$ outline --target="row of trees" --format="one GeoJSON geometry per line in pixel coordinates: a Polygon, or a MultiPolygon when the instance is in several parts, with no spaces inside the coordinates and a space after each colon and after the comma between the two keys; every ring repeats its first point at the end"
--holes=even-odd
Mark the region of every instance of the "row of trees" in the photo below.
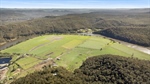
{"type": "Polygon", "coordinates": [[[1,53],[0,51],[0,58],[5,57],[11,57],[12,55],[8,53],[1,53]]]}

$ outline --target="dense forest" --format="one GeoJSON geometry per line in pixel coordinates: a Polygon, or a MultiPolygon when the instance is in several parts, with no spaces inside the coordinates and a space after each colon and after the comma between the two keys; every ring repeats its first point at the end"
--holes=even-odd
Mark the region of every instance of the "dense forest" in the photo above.
{"type": "Polygon", "coordinates": [[[101,30],[103,31],[96,32],[94,33],[104,35],[110,37],[121,40],[132,43],[144,46],[148,46],[146,47],[150,46],[150,35],[149,37],[150,33],[150,28],[108,28],[110,29],[101,30]]]}
{"type": "Polygon", "coordinates": [[[3,37],[5,39],[12,39],[19,36],[29,36],[33,34],[38,34],[55,33],[73,33],[79,29],[84,29],[89,28],[93,29],[94,28],[114,28],[118,26],[118,25],[125,26],[131,25],[131,24],[123,22],[112,20],[106,20],[100,17],[99,16],[96,12],[96,15],[95,13],[93,14],[82,14],[74,15],[58,16],[57,17],[53,16],[47,16],[44,18],[37,19],[23,22],[12,24],[14,23],[10,24],[1,26],[0,27],[1,34],[0,37],[3,37]]]}
{"type": "Polygon", "coordinates": [[[42,71],[38,71],[28,75],[26,77],[20,78],[10,84],[149,84],[150,82],[150,61],[142,60],[137,59],[132,57],[133,58],[128,58],[119,56],[109,55],[104,55],[102,56],[97,56],[89,58],[85,61],[83,63],[80,67],[80,68],[75,70],[74,73],[72,73],[66,70],[65,68],[61,67],[53,68],[50,66],[45,66],[42,71]]]}
{"type": "MultiPolygon", "coordinates": [[[[91,29],[94,31],[96,31],[98,29],[114,28],[118,28],[118,27],[122,29],[123,28],[142,28],[144,32],[145,31],[148,31],[144,29],[150,27],[149,20],[149,14],[141,12],[136,14],[132,13],[131,11],[129,12],[107,11],[102,11],[100,12],[87,13],[79,14],[71,14],[60,16],[44,16],[46,17],[20,22],[12,23],[4,25],[0,25],[0,45],[13,40],[27,36],[38,35],[46,34],[59,33],[77,33],[77,30],[82,29],[91,29]]],[[[134,38],[142,38],[137,36],[141,36],[139,35],[138,35],[134,38]]],[[[146,34],[141,32],[143,36],[144,34],[146,34]]],[[[147,40],[149,40],[148,38],[147,40]]],[[[122,30],[121,31],[122,33],[122,30]]]]}
{"type": "Polygon", "coordinates": [[[100,57],[101,56],[92,57],[88,59],[84,62],[83,63],[81,67],[75,71],[75,73],[86,81],[91,84],[92,83],[96,83],[96,84],[100,83],[104,84],[103,83],[107,84],[111,83],[116,84],[142,84],[144,83],[149,84],[150,82],[150,77],[149,79],[150,73],[150,61],[139,60],[134,58],[127,58],[119,56],[107,55],[105,55],[100,57]]]}
{"type": "Polygon", "coordinates": [[[46,67],[45,66],[43,71],[41,71],[35,72],[26,76],[27,77],[20,78],[16,80],[17,81],[10,83],[13,84],[69,84],[67,83],[72,84],[80,84],[84,83],[84,81],[80,79],[80,78],[76,76],[72,73],[66,70],[65,68],[61,67],[56,68],[52,68],[49,66],[46,67]]]}

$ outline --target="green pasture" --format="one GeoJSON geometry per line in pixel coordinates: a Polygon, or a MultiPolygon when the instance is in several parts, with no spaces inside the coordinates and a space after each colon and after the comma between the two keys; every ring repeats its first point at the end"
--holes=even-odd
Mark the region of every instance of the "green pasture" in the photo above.
{"type": "MultiPolygon", "coordinates": [[[[43,35],[45,36],[40,36],[29,40],[21,43],[9,48],[2,51],[0,52],[14,53],[18,53],[22,54],[20,56],[24,55],[25,54],[29,54],[29,56],[25,56],[22,58],[16,61],[16,65],[17,63],[22,69],[26,70],[35,65],[39,63],[48,58],[52,58],[56,63],[57,65],[62,66],[66,68],[71,71],[72,71],[80,66],[84,60],[85,60],[89,57],[99,55],[109,54],[118,55],[129,57],[133,57],[141,59],[150,60],[150,56],[149,55],[123,45],[108,39],[98,36],[90,36],[72,35],[43,35]],[[61,58],[59,60],[55,59],[57,58],[61,58]]],[[[19,57],[15,56],[14,56],[13,60],[17,59],[19,57]]]]}
{"type": "Polygon", "coordinates": [[[26,69],[27,69],[39,63],[40,62],[42,61],[40,60],[39,60],[33,57],[25,57],[21,59],[16,62],[21,68],[26,69]]]}
{"type": "Polygon", "coordinates": [[[30,52],[28,51],[35,47],[48,42],[51,40],[47,40],[46,37],[51,37],[53,36],[49,36],[45,35],[47,36],[40,36],[29,40],[18,44],[14,46],[4,50],[4,51],[1,52],[17,53],[23,53],[21,54],[28,52],[30,52]]]}
{"type": "Polygon", "coordinates": [[[76,47],[69,52],[65,54],[60,57],[60,60],[56,61],[58,64],[59,65],[64,67],[72,71],[82,65],[82,62],[88,58],[89,57],[99,55],[109,54],[118,55],[122,56],[131,57],[133,53],[134,53],[133,57],[137,58],[142,59],[150,60],[150,56],[149,55],[133,49],[126,46],[118,43],[116,42],[112,42],[111,40],[100,37],[92,37],[88,39],[81,44],[76,47]]]}

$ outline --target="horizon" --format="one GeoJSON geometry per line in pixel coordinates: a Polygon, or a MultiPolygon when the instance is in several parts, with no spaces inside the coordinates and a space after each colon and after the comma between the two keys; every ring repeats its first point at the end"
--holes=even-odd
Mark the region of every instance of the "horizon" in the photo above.
{"type": "Polygon", "coordinates": [[[61,10],[65,9],[69,9],[68,10],[70,9],[75,10],[81,9],[84,10],[124,10],[137,9],[150,9],[150,8],[0,8],[1,9],[36,9],[34,10],[39,9],[63,9],[61,10]]]}
{"type": "Polygon", "coordinates": [[[128,9],[145,8],[150,8],[150,0],[112,0],[114,1],[110,0],[100,0],[102,1],[96,0],[75,0],[77,1],[71,0],[41,0],[43,1],[37,0],[25,0],[27,1],[19,0],[0,0],[0,8],[9,8],[26,9],[128,9]]]}

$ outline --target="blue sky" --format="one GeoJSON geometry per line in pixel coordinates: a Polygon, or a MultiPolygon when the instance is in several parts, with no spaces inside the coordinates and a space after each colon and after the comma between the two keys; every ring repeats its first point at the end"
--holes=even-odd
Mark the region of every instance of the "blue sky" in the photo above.
{"type": "Polygon", "coordinates": [[[0,0],[0,7],[3,8],[150,8],[150,0],[0,0]]]}

